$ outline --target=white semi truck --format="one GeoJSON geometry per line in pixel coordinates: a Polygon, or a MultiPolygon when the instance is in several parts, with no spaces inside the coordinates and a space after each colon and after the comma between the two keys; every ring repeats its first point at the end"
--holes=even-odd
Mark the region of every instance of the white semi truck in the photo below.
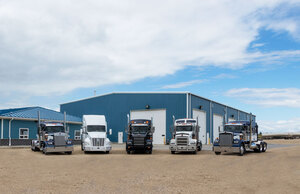
{"type": "Polygon", "coordinates": [[[174,126],[173,138],[171,139],[169,148],[170,148],[172,154],[175,154],[175,152],[191,152],[195,154],[202,149],[202,143],[199,138],[199,128],[198,123],[196,119],[179,119],[175,120],[174,116],[173,118],[174,126]]]}
{"type": "MultiPolygon", "coordinates": [[[[108,154],[112,148],[110,140],[107,137],[107,123],[104,115],[83,115],[83,123],[81,131],[81,147],[82,151],[86,152],[99,151],[104,152],[108,154]]],[[[110,128],[109,132],[111,136],[112,130],[110,128]]]]}

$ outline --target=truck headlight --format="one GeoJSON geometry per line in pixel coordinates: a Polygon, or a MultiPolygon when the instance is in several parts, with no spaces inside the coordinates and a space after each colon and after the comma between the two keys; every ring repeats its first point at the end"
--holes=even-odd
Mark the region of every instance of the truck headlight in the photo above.
{"type": "Polygon", "coordinates": [[[72,141],[71,140],[67,140],[67,144],[70,144],[68,145],[72,144],[72,141]]]}
{"type": "Polygon", "coordinates": [[[48,146],[49,145],[53,145],[53,142],[51,141],[47,141],[48,146]]]}

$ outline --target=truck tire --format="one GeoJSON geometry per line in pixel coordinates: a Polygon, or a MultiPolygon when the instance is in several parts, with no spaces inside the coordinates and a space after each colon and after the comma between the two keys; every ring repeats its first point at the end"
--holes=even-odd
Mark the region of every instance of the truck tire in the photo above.
{"type": "Polygon", "coordinates": [[[216,155],[220,155],[222,153],[220,152],[215,152],[216,155]]]}
{"type": "Polygon", "coordinates": [[[201,151],[202,149],[202,144],[201,144],[197,147],[197,151],[201,151]]]}
{"type": "Polygon", "coordinates": [[[171,154],[175,154],[175,151],[171,151],[171,154]]]}
{"type": "Polygon", "coordinates": [[[127,149],[127,154],[130,154],[132,152],[128,150],[127,149]]]}
{"type": "Polygon", "coordinates": [[[109,151],[104,152],[107,154],[109,154],[109,151]]]}
{"type": "Polygon", "coordinates": [[[193,151],[192,154],[197,154],[197,151],[193,151]]]}
{"type": "Polygon", "coordinates": [[[72,153],[72,151],[68,151],[70,152],[65,152],[65,154],[71,155],[72,153]]]}
{"type": "Polygon", "coordinates": [[[149,154],[152,154],[152,150],[150,150],[146,152],[149,154]]]}
{"type": "Polygon", "coordinates": [[[83,143],[81,143],[81,150],[84,151],[83,143]]]}
{"type": "Polygon", "coordinates": [[[260,154],[262,152],[264,148],[262,147],[264,147],[263,144],[260,144],[259,151],[260,154]]]}
{"type": "Polygon", "coordinates": [[[267,148],[267,143],[262,144],[264,145],[263,148],[262,152],[266,152],[267,148]]]}
{"type": "Polygon", "coordinates": [[[239,155],[242,156],[245,154],[245,148],[243,144],[242,144],[239,149],[239,155]]]}

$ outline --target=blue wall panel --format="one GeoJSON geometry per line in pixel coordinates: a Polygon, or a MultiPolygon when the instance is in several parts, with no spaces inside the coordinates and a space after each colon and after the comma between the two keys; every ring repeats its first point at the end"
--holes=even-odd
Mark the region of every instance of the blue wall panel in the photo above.
{"type": "MultiPolygon", "coordinates": [[[[92,98],[74,102],[69,103],[61,105],[60,110],[62,112],[66,111],[68,114],[76,116],[81,117],[86,114],[90,114],[105,115],[108,125],[108,129],[112,128],[113,132],[112,135],[109,135],[110,140],[117,143],[118,137],[118,132],[120,131],[125,132],[124,131],[127,126],[127,114],[129,114],[131,110],[141,110],[145,109],[146,105],[150,105],[150,109],[166,109],[166,132],[167,136],[166,139],[169,140],[171,136],[169,129],[172,125],[172,114],[177,118],[184,118],[186,115],[186,94],[154,93],[116,93],[92,98]]],[[[123,140],[127,139],[127,135],[124,133],[123,140]]]]}

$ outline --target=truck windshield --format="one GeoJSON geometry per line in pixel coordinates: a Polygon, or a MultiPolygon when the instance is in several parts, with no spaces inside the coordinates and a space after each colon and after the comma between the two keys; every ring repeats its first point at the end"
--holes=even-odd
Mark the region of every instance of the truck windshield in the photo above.
{"type": "Polygon", "coordinates": [[[225,125],[225,131],[229,132],[238,133],[242,132],[244,128],[243,126],[235,125],[225,125]]]}
{"type": "Polygon", "coordinates": [[[64,127],[62,126],[47,126],[45,129],[46,132],[51,133],[64,132],[64,127]]]}
{"type": "Polygon", "coordinates": [[[192,126],[176,126],[176,131],[192,131],[192,126]]]}
{"type": "Polygon", "coordinates": [[[88,125],[87,128],[87,132],[106,132],[105,127],[106,126],[96,125],[88,125]]]}
{"type": "Polygon", "coordinates": [[[150,129],[146,126],[134,126],[132,127],[131,128],[132,132],[135,133],[144,133],[148,132],[148,129],[150,129]]]}

